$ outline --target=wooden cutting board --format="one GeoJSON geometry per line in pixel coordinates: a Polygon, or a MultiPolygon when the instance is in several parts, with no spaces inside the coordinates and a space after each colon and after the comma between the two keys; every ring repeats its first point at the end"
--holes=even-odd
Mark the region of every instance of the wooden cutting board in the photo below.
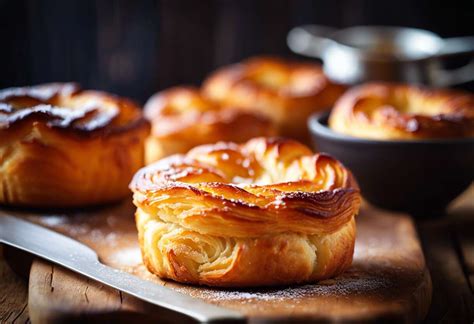
{"type": "MultiPolygon", "coordinates": [[[[68,214],[52,213],[41,216],[23,215],[29,219],[82,241],[97,251],[102,262],[109,265],[208,302],[240,311],[252,321],[268,320],[283,321],[307,320],[342,321],[392,320],[406,322],[414,322],[423,318],[429,307],[432,291],[430,278],[412,220],[407,215],[388,212],[364,204],[357,219],[357,238],[353,265],[348,271],[336,278],[309,285],[260,289],[215,289],[182,285],[173,282],[160,280],[146,270],[142,264],[133,217],[134,207],[127,200],[119,205],[96,210],[80,211],[68,214]]],[[[181,323],[187,319],[175,313],[161,309],[82,277],[60,267],[41,260],[35,260],[32,265],[29,283],[29,311],[32,322],[37,323],[96,321],[127,322],[135,320],[142,322],[152,321],[181,323]]]]}

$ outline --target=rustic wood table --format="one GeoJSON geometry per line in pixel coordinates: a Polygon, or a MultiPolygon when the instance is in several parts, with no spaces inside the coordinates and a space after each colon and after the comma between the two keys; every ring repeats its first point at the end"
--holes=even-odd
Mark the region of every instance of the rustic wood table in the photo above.
{"type": "MultiPolygon", "coordinates": [[[[449,207],[448,216],[435,219],[421,220],[416,221],[419,236],[422,243],[427,263],[430,270],[433,286],[433,295],[430,310],[425,320],[426,323],[474,323],[474,196],[474,185],[460,197],[449,207]]],[[[4,259],[8,256],[8,250],[0,248],[0,323],[28,323],[28,269],[27,265],[17,265],[14,272],[4,259]]]]}

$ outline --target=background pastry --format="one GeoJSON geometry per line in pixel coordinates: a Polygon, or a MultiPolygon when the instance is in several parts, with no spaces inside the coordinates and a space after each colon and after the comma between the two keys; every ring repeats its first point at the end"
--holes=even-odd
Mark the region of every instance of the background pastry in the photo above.
{"type": "Polygon", "coordinates": [[[304,141],[309,140],[306,123],[309,116],[314,112],[330,109],[345,89],[342,85],[333,84],[324,74],[321,67],[314,63],[291,61],[270,57],[255,57],[240,63],[224,67],[213,73],[203,84],[203,91],[209,97],[225,104],[238,106],[248,110],[260,112],[274,121],[278,126],[280,135],[292,137],[304,141]]]}
{"type": "Polygon", "coordinates": [[[360,197],[357,185],[350,172],[334,159],[324,154],[313,155],[310,149],[292,140],[258,138],[241,145],[223,142],[194,148],[188,154],[171,156],[141,169],[135,176],[131,184],[137,209],[136,218],[143,258],[149,270],[161,277],[187,283],[215,286],[260,286],[312,282],[335,276],[351,265],[355,236],[355,216],[359,210],[360,197]]]}
{"type": "Polygon", "coordinates": [[[431,89],[408,85],[384,83],[370,83],[355,87],[346,92],[337,102],[330,116],[329,124],[332,129],[338,132],[357,137],[376,139],[404,139],[474,137],[474,96],[470,93],[456,90],[440,89],[431,89]]]}
{"type": "Polygon", "coordinates": [[[143,142],[149,131],[149,126],[142,116],[140,109],[131,101],[98,91],[83,91],[75,84],[67,83],[63,84],[58,83],[20,88],[11,88],[0,91],[0,204],[51,207],[59,207],[91,205],[115,201],[128,195],[127,186],[134,173],[143,165],[143,142]]]}
{"type": "Polygon", "coordinates": [[[177,153],[184,153],[195,146],[222,141],[243,142],[254,137],[275,135],[274,127],[271,121],[259,114],[252,112],[247,112],[231,107],[223,106],[203,96],[198,88],[188,87],[176,87],[158,93],[151,97],[145,105],[145,117],[152,123],[152,132],[146,142],[146,162],[150,163],[166,156],[177,153]]]}

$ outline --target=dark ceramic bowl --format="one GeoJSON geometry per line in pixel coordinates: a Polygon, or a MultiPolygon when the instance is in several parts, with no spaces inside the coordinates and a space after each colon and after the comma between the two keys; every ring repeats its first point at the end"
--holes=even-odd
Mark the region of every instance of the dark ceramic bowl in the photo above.
{"type": "Polygon", "coordinates": [[[314,145],[318,151],[327,152],[339,160],[352,171],[358,181],[363,196],[370,202],[381,207],[394,210],[407,211],[418,216],[428,216],[443,214],[447,205],[470,185],[474,178],[474,138],[394,141],[361,139],[337,133],[331,130],[327,125],[329,113],[312,115],[308,122],[314,145]]]}

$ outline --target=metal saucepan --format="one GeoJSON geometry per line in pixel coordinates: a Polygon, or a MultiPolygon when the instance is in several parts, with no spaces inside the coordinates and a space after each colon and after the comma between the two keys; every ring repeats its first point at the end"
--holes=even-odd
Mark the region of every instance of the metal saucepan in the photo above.
{"type": "Polygon", "coordinates": [[[411,28],[379,26],[359,26],[338,30],[325,26],[309,25],[293,28],[289,33],[287,39],[288,45],[293,52],[315,58],[322,59],[325,73],[334,81],[346,84],[354,84],[371,80],[394,81],[424,84],[432,86],[448,86],[474,80],[474,60],[462,67],[452,70],[446,70],[442,68],[442,59],[449,56],[460,55],[468,55],[474,58],[474,36],[452,38],[444,39],[433,33],[425,30],[411,28]]]}

